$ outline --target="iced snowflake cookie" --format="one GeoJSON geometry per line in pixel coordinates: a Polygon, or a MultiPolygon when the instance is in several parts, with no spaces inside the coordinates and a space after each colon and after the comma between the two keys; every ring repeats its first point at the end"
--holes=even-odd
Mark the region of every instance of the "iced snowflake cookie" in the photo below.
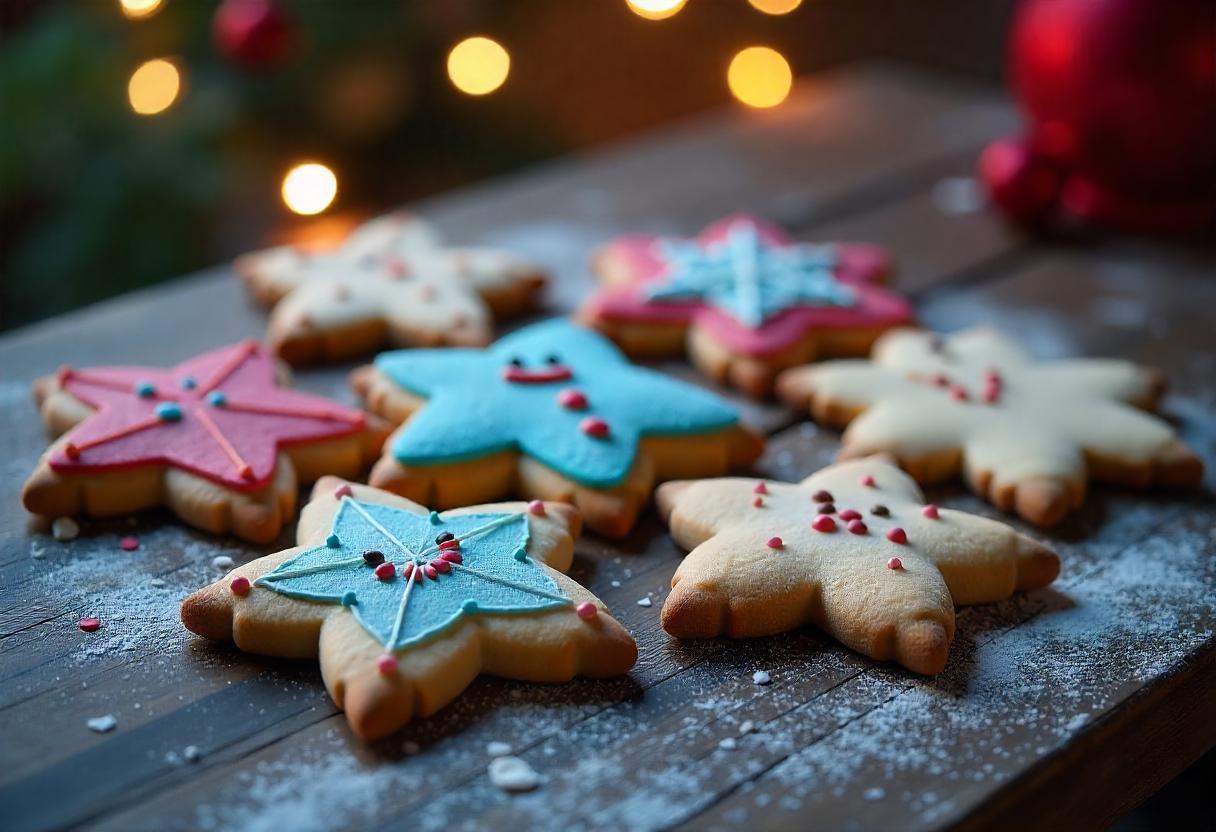
{"type": "Polygon", "coordinates": [[[609,537],[627,534],[657,481],[673,478],[718,475],[751,463],[761,452],[764,440],[740,425],[738,411],[717,396],[653,371],[633,366],[606,338],[567,321],[552,320],[514,332],[486,350],[458,349],[410,350],[381,354],[373,366],[356,371],[352,382],[372,410],[404,425],[395,432],[371,475],[372,484],[442,509],[511,495],[571,502],[579,508],[590,528],[609,537]]]}
{"type": "Polygon", "coordinates": [[[593,256],[593,267],[607,287],[589,299],[580,313],[581,320],[601,330],[634,357],[665,357],[689,353],[694,363],[711,378],[734,385],[753,396],[768,396],[778,371],[821,358],[865,355],[875,338],[886,329],[911,321],[912,312],[906,300],[878,285],[888,270],[887,258],[878,247],[854,244],[824,245],[795,244],[783,230],[751,216],[737,214],[714,223],[693,241],[632,234],[608,243],[593,256]]]}
{"type": "Polygon", "coordinates": [[[480,672],[534,682],[564,682],[578,675],[602,677],[624,674],[634,665],[637,653],[633,639],[592,594],[561,573],[569,567],[580,522],[576,509],[557,503],[506,503],[462,508],[440,514],[380,490],[325,477],[302,512],[294,548],[252,561],[185,599],[181,612],[186,628],[210,639],[234,641],[241,650],[281,657],[319,657],[325,685],[357,735],[369,741],[396,731],[413,717],[433,714],[460,694],[480,672]]]}
{"type": "Polygon", "coordinates": [[[321,397],[282,388],[287,369],[252,341],[207,352],[170,369],[139,367],[66,368],[35,383],[35,394],[45,423],[54,435],[66,434],[45,453],[24,487],[23,502],[29,511],[50,517],[83,514],[100,517],[120,515],[165,505],[187,523],[210,532],[234,534],[255,542],[270,542],[295,512],[298,487],[328,473],[354,477],[378,454],[389,428],[384,422],[321,397]]]}
{"type": "Polygon", "coordinates": [[[339,249],[314,255],[290,246],[244,255],[234,265],[255,298],[272,308],[267,340],[275,352],[293,364],[340,360],[371,352],[382,346],[485,345],[493,338],[493,318],[519,314],[532,306],[545,278],[540,267],[498,249],[445,247],[431,226],[403,211],[376,219],[355,230],[339,249]]]}
{"type": "Polygon", "coordinates": [[[1000,522],[927,504],[912,478],[879,457],[832,465],[797,484],[729,478],[671,482],[660,486],[655,499],[678,544],[691,550],[672,578],[672,590],[662,609],[663,629],[680,638],[765,636],[813,624],[849,647],[876,660],[893,660],[918,673],[935,674],[944,669],[955,628],[954,605],[1002,601],[1014,592],[1045,586],[1059,574],[1058,556],[1000,522]]]}
{"type": "Polygon", "coordinates": [[[826,424],[844,427],[842,459],[889,451],[920,482],[935,482],[964,474],[973,489],[1000,508],[1013,510],[1036,525],[1051,526],[1083,503],[1088,479],[1134,486],[1198,484],[1204,471],[1200,459],[1178,440],[1168,423],[1136,408],[1153,409],[1165,385],[1157,372],[1125,361],[1087,359],[1037,363],[1003,335],[988,329],[971,329],[946,338],[910,329],[888,333],[875,344],[871,360],[839,361],[786,371],[777,382],[780,396],[826,424]]]}

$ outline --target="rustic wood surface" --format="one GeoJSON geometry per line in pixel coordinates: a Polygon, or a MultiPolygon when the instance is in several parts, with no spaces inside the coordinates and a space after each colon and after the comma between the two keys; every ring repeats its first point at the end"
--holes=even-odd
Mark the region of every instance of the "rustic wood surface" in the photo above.
{"type": "MultiPolygon", "coordinates": [[[[585,537],[571,574],[603,599],[639,640],[640,661],[628,679],[541,687],[483,678],[446,710],[368,748],[354,739],[323,690],[315,663],[269,660],[189,637],[176,619],[179,599],[218,576],[217,554],[242,562],[277,549],[206,537],[157,512],[126,522],[89,522],[77,541],[57,543],[20,508],[17,492],[47,442],[30,399],[29,381],[61,364],[166,363],[262,331],[263,319],[221,267],[9,334],[0,340],[0,817],[8,830],[78,827],[109,830],[389,828],[796,828],[1101,827],[1143,799],[1216,743],[1216,509],[1211,482],[1195,493],[1151,495],[1097,487],[1085,509],[1047,537],[1064,558],[1056,585],[1000,604],[963,609],[947,672],[927,680],[852,654],[812,630],[748,642],[676,643],[657,624],[670,576],[681,555],[652,515],[619,544],[585,537]],[[488,782],[486,743],[507,742],[546,778],[534,793],[509,797],[488,782]],[[91,733],[85,720],[109,713],[119,721],[111,733],[91,733]],[[103,629],[82,634],[76,620],[99,615],[103,629]],[[138,534],[140,550],[121,552],[118,537],[138,534]],[[752,683],[757,668],[773,675],[768,687],[752,683]]],[[[417,205],[456,240],[503,243],[544,260],[557,274],[550,312],[567,311],[588,288],[586,248],[623,229],[689,233],[730,210],[757,210],[808,239],[867,239],[888,245],[925,324],[947,330],[984,321],[1006,328],[1041,356],[1120,355],[1164,368],[1174,384],[1164,409],[1216,472],[1216,260],[1210,247],[1104,239],[1054,246],[1018,237],[968,196],[974,154],[1017,122],[999,94],[892,67],[872,65],[805,82],[779,112],[714,114],[629,143],[417,205]]],[[[773,435],[760,471],[795,480],[832,460],[839,437],[776,405],[745,405],[750,418],[773,435]]],[[[351,400],[340,367],[297,374],[299,387],[351,400]]],[[[998,513],[960,489],[934,491],[937,502],[993,516],[998,513]]],[[[687,367],[672,362],[663,369],[693,379],[687,367]]]]}

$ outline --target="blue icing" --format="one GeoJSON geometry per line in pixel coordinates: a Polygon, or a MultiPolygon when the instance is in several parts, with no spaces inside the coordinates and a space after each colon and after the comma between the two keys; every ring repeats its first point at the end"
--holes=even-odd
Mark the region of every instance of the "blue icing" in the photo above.
{"type": "Polygon", "coordinates": [[[378,355],[375,365],[399,386],[430,401],[413,416],[391,446],[394,458],[406,465],[431,465],[476,458],[507,450],[519,450],[575,481],[593,487],[611,487],[623,481],[632,467],[641,436],[688,435],[718,431],[738,424],[738,412],[715,394],[632,364],[607,338],[564,320],[556,319],[521,329],[484,350],[460,349],[401,350],[378,355]],[[514,358],[523,370],[542,372],[557,367],[568,367],[572,376],[560,380],[526,383],[505,380],[504,373],[514,358]],[[578,388],[589,401],[585,410],[559,405],[557,394],[568,388],[578,388]],[[610,433],[602,439],[584,434],[579,424],[589,416],[606,421],[610,433]]]}
{"type": "Polygon", "coordinates": [[[257,580],[257,585],[291,597],[348,606],[362,626],[388,650],[400,650],[426,640],[455,624],[461,617],[528,613],[571,606],[557,585],[536,563],[518,561],[513,553],[528,543],[528,524],[525,515],[497,513],[466,514],[443,519],[439,525],[432,524],[427,516],[372,503],[358,503],[348,498],[341,503],[330,534],[340,540],[339,547],[316,546],[283,563],[257,580]],[[446,530],[461,538],[494,522],[499,525],[462,541],[460,552],[464,561],[436,579],[414,580],[402,615],[402,601],[408,582],[399,572],[407,562],[425,563],[437,555],[435,537],[446,530]],[[392,581],[380,581],[361,555],[370,550],[382,552],[387,562],[395,563],[399,574],[392,581]],[[413,553],[405,552],[360,512],[365,512],[413,553]],[[297,572],[317,567],[321,570],[290,576],[297,572]]]}
{"type": "Polygon", "coordinates": [[[667,277],[648,290],[647,299],[653,301],[699,299],[729,314],[744,325],[755,328],[782,311],[799,306],[852,306],[855,302],[854,292],[835,279],[836,258],[832,247],[803,245],[776,246],[764,244],[754,223],[740,223],[731,227],[724,241],[706,246],[695,241],[663,240],[659,244],[662,259],[667,265],[667,277]]]}

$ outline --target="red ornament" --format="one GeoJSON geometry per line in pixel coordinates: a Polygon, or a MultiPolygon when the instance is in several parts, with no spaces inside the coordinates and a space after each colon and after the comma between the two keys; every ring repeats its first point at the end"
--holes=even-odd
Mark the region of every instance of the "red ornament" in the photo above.
{"type": "Polygon", "coordinates": [[[1014,219],[1025,224],[1059,213],[1100,224],[1142,230],[1182,230],[1202,228],[1216,220],[1216,77],[1216,36],[1210,0],[1023,0],[1010,35],[1009,70],[1013,91],[1028,119],[1026,138],[996,142],[984,153],[979,167],[996,203],[1014,219]]]}
{"type": "Polygon", "coordinates": [[[292,25],[276,0],[223,0],[213,16],[213,38],[217,49],[234,62],[247,69],[266,69],[280,62],[290,50],[294,41],[292,25]]]}

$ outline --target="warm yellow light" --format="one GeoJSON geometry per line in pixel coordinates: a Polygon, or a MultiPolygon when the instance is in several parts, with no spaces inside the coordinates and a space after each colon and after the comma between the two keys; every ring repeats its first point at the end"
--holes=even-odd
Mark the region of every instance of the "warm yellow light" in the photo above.
{"type": "Polygon", "coordinates": [[[131,108],[139,115],[152,115],[162,112],[172,105],[177,98],[181,87],[181,80],[178,70],[170,61],[163,59],[154,59],[140,65],[131,76],[128,85],[128,95],[131,108]]]}
{"type": "Polygon", "coordinates": [[[337,179],[332,170],[323,164],[313,162],[298,164],[290,170],[283,179],[281,191],[283,201],[290,210],[300,215],[314,215],[320,213],[330,206],[337,194],[337,179]]]}
{"type": "Polygon", "coordinates": [[[640,16],[650,20],[659,20],[671,17],[681,10],[687,0],[626,0],[627,5],[631,11],[640,16]]]}
{"type": "Polygon", "coordinates": [[[159,10],[164,0],[119,0],[120,7],[123,14],[129,19],[139,19],[151,16],[159,10]]]}
{"type": "Polygon", "coordinates": [[[770,48],[757,46],[745,48],[736,54],[729,65],[727,80],[731,93],[741,102],[751,107],[768,108],[780,104],[789,94],[792,84],[792,74],[789,64],[779,52],[770,48]]]}
{"type": "Polygon", "coordinates": [[[452,48],[447,57],[447,69],[450,80],[461,91],[471,95],[485,95],[499,88],[506,81],[510,66],[510,57],[505,48],[495,41],[486,37],[476,36],[467,38],[452,48]]]}
{"type": "Polygon", "coordinates": [[[782,15],[791,12],[801,5],[802,0],[747,0],[756,9],[766,14],[773,15],[782,15]]]}

